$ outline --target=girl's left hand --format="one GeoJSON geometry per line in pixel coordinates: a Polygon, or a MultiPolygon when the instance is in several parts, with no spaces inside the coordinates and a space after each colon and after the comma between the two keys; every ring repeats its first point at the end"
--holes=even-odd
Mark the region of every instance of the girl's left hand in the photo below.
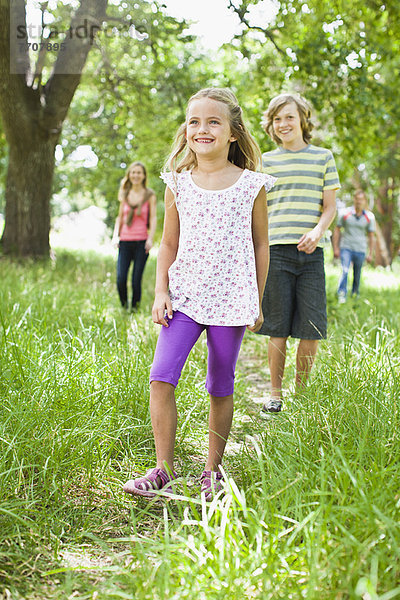
{"type": "Polygon", "coordinates": [[[256,321],[253,326],[249,326],[249,324],[247,327],[250,331],[255,332],[259,331],[264,321],[264,317],[262,312],[261,311],[256,321]]]}

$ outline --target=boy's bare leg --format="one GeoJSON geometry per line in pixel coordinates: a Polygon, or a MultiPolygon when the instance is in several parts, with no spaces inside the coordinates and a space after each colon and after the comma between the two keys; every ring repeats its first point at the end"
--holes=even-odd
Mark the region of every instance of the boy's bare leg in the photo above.
{"type": "Polygon", "coordinates": [[[150,385],[150,410],[152,426],[155,440],[157,463],[157,467],[165,470],[165,461],[172,471],[174,463],[174,451],[177,423],[177,412],[175,400],[174,386],[168,383],[157,381],[153,381],[150,385]]]}
{"type": "Polygon", "coordinates": [[[282,395],[282,385],[286,356],[286,346],[287,338],[270,337],[268,345],[268,362],[271,380],[271,397],[275,399],[281,399],[282,395]]]}
{"type": "Polygon", "coordinates": [[[231,429],[233,414],[233,395],[218,397],[210,395],[209,430],[209,451],[207,461],[205,467],[205,471],[218,471],[218,466],[221,464],[227,440],[231,429]]]}
{"type": "Polygon", "coordinates": [[[319,340],[305,340],[301,339],[299,344],[296,357],[296,388],[299,389],[304,388],[312,368],[318,348],[319,340]]]}

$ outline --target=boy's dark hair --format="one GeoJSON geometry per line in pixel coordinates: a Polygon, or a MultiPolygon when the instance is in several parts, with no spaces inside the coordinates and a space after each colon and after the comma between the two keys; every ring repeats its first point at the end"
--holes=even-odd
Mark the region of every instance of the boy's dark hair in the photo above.
{"type": "Polygon", "coordinates": [[[285,94],[280,94],[272,99],[269,104],[268,108],[263,115],[262,125],[267,134],[279,145],[283,142],[275,134],[273,128],[273,120],[277,112],[278,112],[287,104],[292,103],[296,104],[300,119],[304,142],[308,144],[311,139],[311,132],[314,126],[311,120],[311,110],[306,100],[299,95],[285,94]]]}

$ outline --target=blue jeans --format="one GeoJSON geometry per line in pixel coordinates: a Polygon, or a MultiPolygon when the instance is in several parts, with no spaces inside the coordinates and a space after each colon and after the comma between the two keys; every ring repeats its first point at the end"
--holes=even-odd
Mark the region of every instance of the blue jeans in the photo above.
{"type": "Polygon", "coordinates": [[[131,262],[133,261],[132,280],[132,308],[136,307],[141,298],[141,283],[144,270],[148,255],[145,250],[145,240],[139,241],[119,241],[119,250],[117,266],[117,288],[122,306],[127,308],[128,304],[127,293],[127,278],[131,262]]]}
{"type": "Polygon", "coordinates": [[[347,281],[351,263],[353,263],[353,277],[352,294],[358,295],[359,293],[362,266],[365,259],[365,252],[357,252],[343,247],[340,251],[340,255],[342,268],[342,271],[337,294],[347,296],[347,281]]]}

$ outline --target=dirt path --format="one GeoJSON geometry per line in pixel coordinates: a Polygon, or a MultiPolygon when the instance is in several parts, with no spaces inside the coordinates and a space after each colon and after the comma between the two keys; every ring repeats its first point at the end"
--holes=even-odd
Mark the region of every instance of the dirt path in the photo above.
{"type": "Polygon", "coordinates": [[[269,395],[270,387],[269,372],[267,364],[266,344],[264,338],[253,336],[255,337],[245,337],[239,357],[237,365],[237,372],[241,378],[245,381],[248,393],[245,403],[241,402],[236,406],[231,434],[226,449],[226,455],[232,455],[240,452],[244,443],[252,445],[251,438],[257,437],[257,433],[258,427],[256,423],[258,419],[261,407],[269,395]]]}
{"type": "Polygon", "coordinates": [[[267,357],[254,352],[242,352],[237,363],[237,369],[244,379],[249,391],[249,400],[252,400],[249,404],[249,409],[256,412],[259,408],[259,405],[264,403],[270,389],[269,372],[267,365],[267,357]],[[254,403],[254,407],[250,405],[254,403]]]}

